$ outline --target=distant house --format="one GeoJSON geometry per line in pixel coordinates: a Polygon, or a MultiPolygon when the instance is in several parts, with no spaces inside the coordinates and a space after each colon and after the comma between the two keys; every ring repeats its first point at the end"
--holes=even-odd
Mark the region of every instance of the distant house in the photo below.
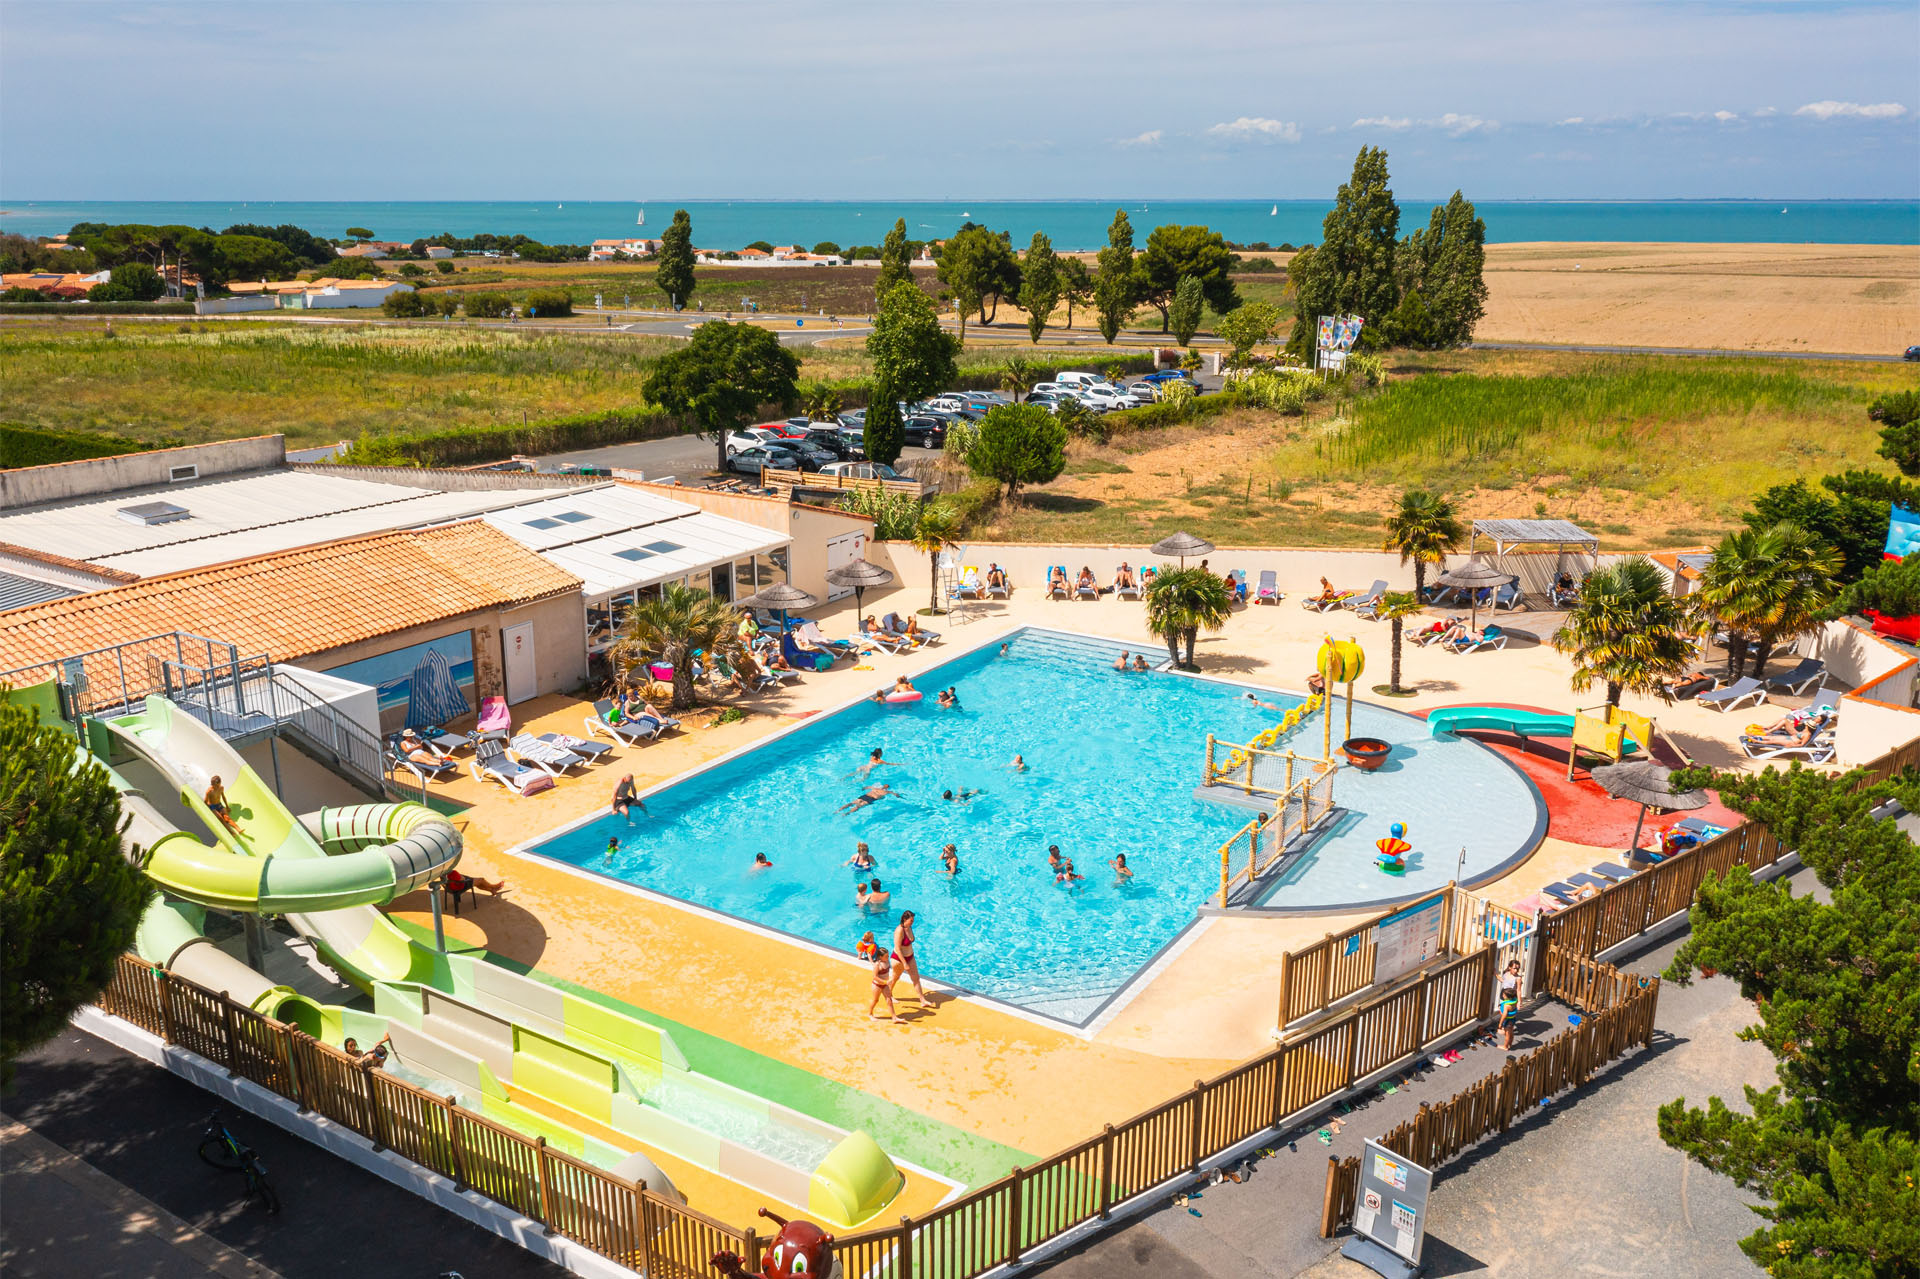
{"type": "Polygon", "coordinates": [[[741,260],[762,262],[770,260],[774,255],[756,248],[745,248],[738,251],[738,256],[741,260]]]}
{"type": "Polygon", "coordinates": [[[398,242],[369,242],[337,249],[337,255],[345,257],[386,257],[406,250],[411,246],[398,242]]]}
{"type": "Polygon", "coordinates": [[[401,291],[413,291],[413,285],[398,281],[323,278],[310,281],[233,281],[228,286],[228,291],[237,297],[268,296],[277,298],[280,307],[288,309],[334,309],[379,307],[386,297],[401,291]]]}
{"type": "Polygon", "coordinates": [[[16,288],[32,289],[51,298],[70,300],[84,297],[94,285],[110,281],[111,270],[102,270],[89,274],[46,272],[13,273],[0,276],[0,290],[16,288]]]}
{"type": "Polygon", "coordinates": [[[605,261],[623,257],[648,257],[657,253],[659,244],[657,240],[638,238],[593,240],[588,257],[588,261],[605,261]]]}
{"type": "Polygon", "coordinates": [[[431,245],[426,247],[426,254],[429,259],[439,260],[453,258],[456,252],[453,248],[437,245],[431,245]]]}
{"type": "Polygon", "coordinates": [[[788,260],[806,256],[806,252],[802,246],[796,245],[787,245],[783,246],[775,246],[771,252],[771,257],[775,260],[788,260]]]}

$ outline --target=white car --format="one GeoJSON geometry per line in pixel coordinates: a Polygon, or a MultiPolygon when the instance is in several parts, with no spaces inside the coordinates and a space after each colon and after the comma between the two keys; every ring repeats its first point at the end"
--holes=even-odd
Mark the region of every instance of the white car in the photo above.
{"type": "Polygon", "coordinates": [[[1083,389],[1080,393],[1080,398],[1091,407],[1103,411],[1137,407],[1139,402],[1129,394],[1110,386],[1098,385],[1083,389]]]}
{"type": "Polygon", "coordinates": [[[764,428],[752,427],[730,433],[725,440],[725,451],[729,457],[748,449],[772,446],[777,448],[784,442],[774,431],[764,428]]]}
{"type": "Polygon", "coordinates": [[[1068,371],[1056,374],[1054,380],[1062,385],[1072,387],[1090,387],[1101,384],[1104,380],[1098,375],[1090,372],[1068,371]]]}
{"type": "Polygon", "coordinates": [[[1065,394],[1075,389],[1063,382],[1057,381],[1045,381],[1037,384],[1031,388],[1031,393],[1065,394]]]}
{"type": "Polygon", "coordinates": [[[820,473],[826,475],[847,476],[856,478],[892,480],[903,479],[892,467],[881,463],[848,461],[832,463],[822,467],[820,473]]]}

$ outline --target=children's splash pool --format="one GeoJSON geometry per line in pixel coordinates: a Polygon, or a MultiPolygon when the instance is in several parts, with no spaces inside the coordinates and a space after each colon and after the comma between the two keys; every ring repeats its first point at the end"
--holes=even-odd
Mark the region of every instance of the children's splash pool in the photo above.
{"type": "MultiPolygon", "coordinates": [[[[850,954],[868,928],[885,943],[902,909],[914,909],[923,976],[1076,1024],[1085,1024],[1195,918],[1195,910],[1219,890],[1219,846],[1248,820],[1246,811],[1195,799],[1207,734],[1242,743],[1279,721],[1281,713],[1251,705],[1248,692],[1285,709],[1300,696],[1165,672],[1114,672],[1121,643],[1030,628],[949,661],[915,680],[926,699],[906,705],[855,704],[648,794],[633,826],[609,814],[569,828],[526,850],[850,954]],[[869,784],[857,774],[877,746],[886,762],[871,773],[899,793],[850,813],[840,810],[869,784]],[[884,915],[864,915],[855,904],[855,884],[877,877],[892,897],[884,915]],[[1055,843],[1084,878],[1061,885],[1046,860],[1055,843]],[[845,864],[864,840],[879,863],[868,873],[845,864]],[[945,875],[940,849],[956,844],[960,874],[945,875]],[[960,708],[940,709],[933,693],[955,687],[960,708]],[[1122,852],[1135,875],[1122,883],[1109,863],[1122,852]],[[765,853],[773,867],[753,870],[755,853],[765,853]],[[621,851],[607,859],[608,837],[621,839],[621,851]],[[980,791],[964,803],[941,796],[980,791]]],[[[1373,775],[1344,769],[1334,782],[1335,803],[1353,810],[1261,899],[1266,908],[1321,909],[1421,892],[1450,880],[1464,845],[1468,877],[1514,857],[1537,842],[1538,795],[1522,775],[1477,742],[1429,738],[1424,721],[1361,703],[1354,710],[1354,731],[1396,743],[1394,759],[1373,775]],[[1415,849],[1406,876],[1389,879],[1372,867],[1373,843],[1392,821],[1407,822],[1415,849]]],[[[1290,745],[1317,754],[1320,722],[1313,717],[1290,745]]]]}

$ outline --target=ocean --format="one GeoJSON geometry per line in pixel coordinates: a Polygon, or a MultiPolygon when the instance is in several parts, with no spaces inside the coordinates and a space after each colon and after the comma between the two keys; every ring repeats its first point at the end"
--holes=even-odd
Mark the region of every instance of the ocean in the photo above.
{"type": "MultiPolygon", "coordinates": [[[[0,231],[38,236],[65,233],[77,222],[184,224],[220,230],[237,223],[295,224],[322,236],[341,237],[350,225],[371,229],[379,240],[405,241],[437,234],[524,234],[543,243],[582,244],[604,238],[659,235],[678,206],[690,211],[697,246],[728,250],[759,240],[808,246],[830,239],[843,247],[878,243],[895,219],[904,217],[911,239],[940,239],[968,220],[1009,231],[1022,248],[1036,230],[1046,232],[1059,250],[1100,248],[1115,208],[1126,208],[1140,244],[1154,225],[1206,224],[1237,243],[1315,243],[1329,203],[1320,201],[1131,201],[798,201],[494,202],[264,201],[142,202],[0,201],[0,231]]],[[[1477,204],[1492,242],[1642,242],[1920,244],[1920,201],[1699,201],[1652,202],[1490,201],[1477,204]]],[[[1425,223],[1433,203],[1407,200],[1402,203],[1401,233],[1425,223]]]]}

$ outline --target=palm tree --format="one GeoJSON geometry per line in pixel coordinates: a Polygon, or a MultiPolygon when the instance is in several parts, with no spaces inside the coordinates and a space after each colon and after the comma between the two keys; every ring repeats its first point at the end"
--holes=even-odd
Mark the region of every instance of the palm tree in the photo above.
{"type": "Polygon", "coordinates": [[[911,545],[917,550],[928,555],[930,562],[930,613],[939,613],[939,554],[955,539],[960,523],[950,504],[936,500],[924,503],[920,508],[911,538],[911,545]]]}
{"type": "Polygon", "coordinates": [[[623,631],[611,650],[614,667],[624,680],[628,672],[656,653],[673,668],[672,710],[686,709],[695,705],[693,664],[696,651],[713,654],[729,655],[737,649],[740,616],[733,607],[708,593],[679,583],[668,583],[657,598],[648,599],[628,613],[623,631]]]}
{"type": "Polygon", "coordinates": [[[1389,620],[1391,624],[1391,662],[1389,692],[1396,695],[1404,692],[1400,685],[1403,630],[1404,619],[1419,612],[1422,607],[1420,596],[1414,592],[1387,592],[1382,595],[1376,607],[1375,617],[1389,620]]]}
{"type": "Polygon", "coordinates": [[[1015,403],[1020,402],[1042,378],[1041,368],[1017,355],[1009,358],[999,380],[998,389],[1011,395],[1015,403]]]}
{"type": "Polygon", "coordinates": [[[1467,537],[1453,503],[1445,496],[1418,490],[1406,490],[1401,497],[1399,507],[1390,518],[1383,549],[1399,552],[1401,564],[1413,562],[1415,575],[1415,595],[1424,600],[1426,565],[1443,563],[1447,553],[1457,548],[1467,537]]]}
{"type": "Polygon", "coordinates": [[[1708,624],[1727,628],[1730,676],[1741,676],[1748,651],[1754,652],[1753,676],[1762,676],[1767,656],[1778,639],[1800,635],[1818,625],[1837,594],[1841,557],[1832,546],[1795,523],[1783,521],[1763,530],[1745,530],[1727,535],[1717,547],[1712,561],[1703,569],[1700,585],[1693,595],[1696,613],[1708,624]]]}
{"type": "Polygon", "coordinates": [[[804,392],[804,409],[810,421],[825,422],[836,420],[843,406],[842,398],[836,390],[824,384],[817,384],[804,392]]]}
{"type": "Polygon", "coordinates": [[[1170,570],[1156,575],[1145,591],[1146,620],[1149,631],[1165,641],[1173,664],[1184,669],[1195,669],[1194,652],[1198,633],[1202,628],[1212,631],[1219,630],[1229,618],[1231,603],[1224,580],[1207,570],[1196,567],[1170,570]],[[1184,641],[1185,659],[1183,664],[1179,646],[1184,641]]]}
{"type": "Polygon", "coordinates": [[[1635,557],[1590,573],[1582,585],[1581,597],[1551,641],[1554,648],[1573,658],[1572,688],[1581,692],[1599,681],[1606,685],[1608,706],[1617,706],[1624,690],[1671,700],[1664,683],[1682,674],[1693,656],[1693,644],[1686,634],[1685,609],[1669,591],[1664,577],[1648,559],[1635,557]]]}

